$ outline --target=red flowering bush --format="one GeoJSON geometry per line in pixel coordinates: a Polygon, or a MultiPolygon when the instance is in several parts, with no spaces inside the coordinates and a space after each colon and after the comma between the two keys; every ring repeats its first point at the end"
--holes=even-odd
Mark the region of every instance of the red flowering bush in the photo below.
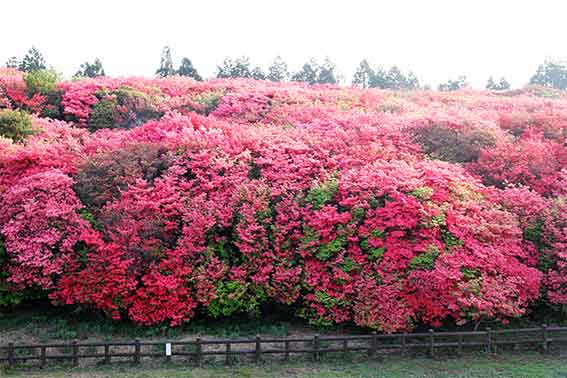
{"type": "MultiPolygon", "coordinates": [[[[54,304],[83,306],[115,318],[127,318],[144,325],[164,323],[176,326],[200,314],[215,317],[262,312],[266,304],[277,302],[291,307],[302,317],[317,325],[351,323],[387,332],[409,330],[421,323],[436,326],[448,321],[459,324],[486,319],[505,321],[529,313],[530,305],[538,300],[566,304],[566,210],[564,198],[566,183],[563,119],[567,106],[565,99],[548,100],[524,92],[504,97],[485,92],[463,91],[456,93],[415,92],[403,93],[245,80],[194,81],[185,79],[98,78],[56,84],[61,96],[61,120],[31,117],[34,134],[17,140],[0,137],[0,265],[0,287],[9,287],[10,298],[0,290],[0,305],[24,298],[26,288],[40,288],[54,304]]],[[[25,89],[0,80],[0,107],[32,109],[28,102],[5,92],[7,87],[25,89]]]]}

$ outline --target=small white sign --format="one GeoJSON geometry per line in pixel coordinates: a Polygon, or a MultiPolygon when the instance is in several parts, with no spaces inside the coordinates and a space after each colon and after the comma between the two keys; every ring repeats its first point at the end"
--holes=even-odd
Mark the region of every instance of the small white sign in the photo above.
{"type": "Polygon", "coordinates": [[[170,356],[172,355],[171,344],[172,343],[166,343],[165,346],[165,354],[166,356],[170,356]]]}

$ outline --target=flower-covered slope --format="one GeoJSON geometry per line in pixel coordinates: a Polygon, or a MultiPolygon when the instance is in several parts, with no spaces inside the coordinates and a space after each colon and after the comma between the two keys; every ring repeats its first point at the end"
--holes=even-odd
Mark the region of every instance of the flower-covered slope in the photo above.
{"type": "Polygon", "coordinates": [[[191,81],[186,79],[102,78],[60,83],[49,92],[36,93],[20,72],[0,71],[0,296],[0,305],[11,305],[40,290],[55,304],[83,306],[145,325],[165,323],[176,326],[201,314],[213,317],[261,311],[270,303],[286,304],[314,324],[329,325],[347,322],[388,332],[408,330],[419,324],[463,323],[485,319],[507,320],[529,313],[531,304],[542,301],[552,306],[567,305],[567,196],[566,145],[567,99],[536,87],[517,92],[395,92],[244,80],[191,81]],[[29,113],[29,126],[12,115],[16,112],[29,113]]]}

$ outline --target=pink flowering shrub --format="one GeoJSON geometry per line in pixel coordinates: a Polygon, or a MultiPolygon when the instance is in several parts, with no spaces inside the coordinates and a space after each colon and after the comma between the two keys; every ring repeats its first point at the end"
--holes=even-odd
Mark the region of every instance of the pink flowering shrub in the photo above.
{"type": "MultiPolygon", "coordinates": [[[[240,313],[259,313],[272,303],[284,304],[315,325],[350,323],[386,332],[407,331],[418,325],[464,324],[488,319],[503,321],[530,314],[530,306],[537,301],[557,305],[566,305],[566,235],[564,118],[567,100],[540,98],[528,92],[499,96],[486,92],[462,91],[455,93],[415,92],[404,93],[246,80],[217,80],[201,82],[186,79],[98,78],[57,84],[61,94],[61,120],[31,117],[34,134],[17,141],[0,137],[0,265],[0,287],[9,287],[11,298],[0,289],[0,305],[31,288],[42,290],[53,304],[80,306],[145,325],[165,323],[175,327],[199,315],[222,317],[240,313]]],[[[0,80],[0,104],[10,109],[31,107],[6,95],[0,80]]]]}

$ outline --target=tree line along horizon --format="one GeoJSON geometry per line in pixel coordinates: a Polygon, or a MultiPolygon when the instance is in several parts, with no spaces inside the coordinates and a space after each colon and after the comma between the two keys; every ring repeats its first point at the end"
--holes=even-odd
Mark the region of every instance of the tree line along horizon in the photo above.
{"type": "MultiPolygon", "coordinates": [[[[244,78],[277,82],[292,81],[313,84],[339,84],[341,79],[336,66],[330,58],[326,57],[321,65],[315,58],[309,59],[298,71],[290,72],[287,64],[281,56],[276,57],[265,72],[260,66],[252,64],[246,55],[235,59],[228,57],[224,59],[221,65],[217,66],[215,78],[244,78]]],[[[418,78],[412,71],[404,72],[395,65],[388,69],[378,66],[375,70],[364,57],[353,75],[352,84],[365,88],[392,89],[392,90],[433,89],[428,84],[421,85],[418,78]]],[[[567,89],[567,62],[547,58],[537,69],[530,79],[528,85],[540,85],[561,90],[567,89]]],[[[159,77],[178,76],[190,77],[198,81],[204,80],[188,57],[183,57],[177,70],[174,66],[170,46],[165,46],[161,52],[160,66],[155,72],[159,77]]],[[[48,70],[46,62],[40,51],[32,46],[22,60],[14,56],[5,63],[5,67],[18,69],[25,72],[31,72],[41,70],[48,70]]],[[[73,78],[92,78],[106,75],[102,62],[98,57],[92,63],[88,61],[84,62],[73,76],[73,78]]],[[[438,85],[437,90],[442,91],[452,91],[461,89],[469,86],[466,75],[462,75],[456,78],[452,78],[438,85]]],[[[484,88],[491,90],[508,90],[512,88],[504,76],[498,80],[490,75],[484,88]]],[[[48,69],[54,72],[53,68],[48,69]]]]}

